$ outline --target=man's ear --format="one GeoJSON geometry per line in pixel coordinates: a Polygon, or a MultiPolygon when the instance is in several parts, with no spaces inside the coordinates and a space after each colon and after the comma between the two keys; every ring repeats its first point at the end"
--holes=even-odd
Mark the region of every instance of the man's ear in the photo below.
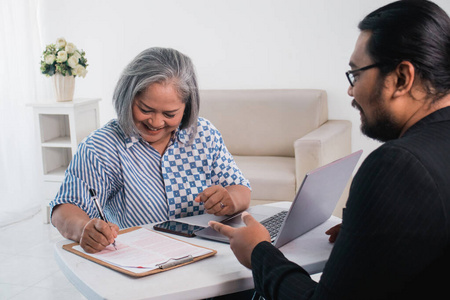
{"type": "Polygon", "coordinates": [[[395,79],[395,91],[393,95],[395,97],[402,96],[410,92],[414,83],[415,75],[415,69],[412,63],[408,61],[404,61],[399,63],[394,71],[395,79]]]}

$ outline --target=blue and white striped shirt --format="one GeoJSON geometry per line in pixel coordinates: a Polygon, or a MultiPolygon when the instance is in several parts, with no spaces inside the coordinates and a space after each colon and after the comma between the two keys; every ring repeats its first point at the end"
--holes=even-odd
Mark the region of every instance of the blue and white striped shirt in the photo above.
{"type": "Polygon", "coordinates": [[[78,150],[67,169],[59,192],[56,197],[50,204],[52,210],[57,204],[70,203],[82,208],[91,218],[100,217],[89,195],[89,188],[95,189],[108,221],[114,223],[123,228],[204,213],[204,205],[193,201],[198,194],[211,185],[220,185],[224,187],[236,184],[250,187],[249,182],[243,176],[226,147],[219,131],[206,119],[198,118],[197,129],[194,139],[190,139],[193,129],[176,130],[163,156],[148,143],[139,136],[127,137],[116,120],[111,121],[103,127],[93,132],[78,146],[78,150]]]}

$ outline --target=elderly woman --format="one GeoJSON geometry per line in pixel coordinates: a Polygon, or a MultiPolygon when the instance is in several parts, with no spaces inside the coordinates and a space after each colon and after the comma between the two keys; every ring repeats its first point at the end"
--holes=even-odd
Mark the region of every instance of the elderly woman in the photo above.
{"type": "Polygon", "coordinates": [[[193,64],[188,57],[173,49],[151,48],[139,54],[124,70],[115,89],[113,100],[118,119],[113,120],[91,134],[81,143],[65,174],[65,178],[55,199],[50,203],[52,210],[52,222],[64,237],[79,242],[84,250],[91,253],[100,251],[113,242],[119,229],[139,225],[206,213],[218,215],[232,214],[246,209],[250,201],[250,186],[235,163],[232,156],[228,151],[219,132],[208,120],[198,117],[199,105],[199,94],[193,64]],[[98,211],[89,193],[90,188],[95,190],[109,224],[100,220],[98,211]]]}

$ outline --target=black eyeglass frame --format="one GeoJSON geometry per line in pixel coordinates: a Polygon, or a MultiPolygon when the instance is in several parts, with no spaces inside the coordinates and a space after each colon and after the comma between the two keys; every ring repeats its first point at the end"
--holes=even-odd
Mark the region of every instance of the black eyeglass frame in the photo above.
{"type": "Polygon", "coordinates": [[[354,78],[353,74],[359,72],[363,71],[380,66],[381,64],[379,63],[375,63],[355,70],[350,70],[345,73],[348,80],[351,86],[354,87],[354,78]]]}

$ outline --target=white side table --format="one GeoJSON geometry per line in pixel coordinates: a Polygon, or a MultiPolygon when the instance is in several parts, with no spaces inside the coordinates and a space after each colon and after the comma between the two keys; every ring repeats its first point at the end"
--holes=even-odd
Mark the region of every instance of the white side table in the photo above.
{"type": "Polygon", "coordinates": [[[54,198],[58,191],[64,177],[64,173],[77,149],[78,144],[88,135],[93,131],[99,127],[99,111],[98,102],[102,99],[98,98],[84,98],[66,102],[32,103],[28,104],[34,111],[36,128],[38,128],[39,140],[39,149],[42,159],[42,185],[41,192],[43,219],[44,223],[49,223],[50,217],[49,202],[54,198]]]}

